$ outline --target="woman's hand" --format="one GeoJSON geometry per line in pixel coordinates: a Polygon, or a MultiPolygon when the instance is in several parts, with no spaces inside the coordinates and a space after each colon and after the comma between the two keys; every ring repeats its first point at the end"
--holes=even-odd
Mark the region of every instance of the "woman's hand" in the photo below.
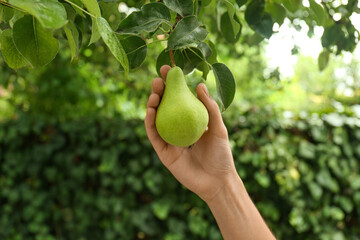
{"type": "Polygon", "coordinates": [[[176,147],[165,142],[159,135],[156,129],[155,121],[157,108],[160,102],[165,87],[163,79],[166,79],[167,74],[171,67],[165,64],[160,71],[163,78],[155,78],[152,83],[153,91],[148,100],[147,107],[147,112],[145,120],[145,125],[148,137],[163,164],[164,164],[179,182],[202,198],[206,203],[215,197],[218,192],[222,189],[228,180],[238,176],[235,168],[229,143],[227,130],[223,122],[220,111],[216,102],[210,97],[205,84],[201,83],[197,86],[197,96],[203,103],[207,109],[209,114],[209,121],[208,128],[202,136],[192,147],[186,148],[176,147]]]}
{"type": "MultiPolygon", "coordinates": [[[[145,120],[145,125],[148,137],[159,157],[162,162],[181,183],[200,197],[207,203],[217,222],[224,239],[229,240],[237,239],[248,240],[275,240],[270,230],[266,225],[257,209],[251,200],[241,180],[236,171],[228,139],[228,134],[216,102],[210,97],[204,84],[199,84],[197,88],[197,96],[203,103],[207,109],[209,114],[209,121],[208,128],[200,139],[191,148],[181,148],[166,143],[159,135],[156,129],[155,121],[156,115],[156,110],[160,102],[164,89],[164,81],[160,78],[153,79],[153,89],[154,93],[150,95],[147,105],[147,112],[145,120]]],[[[161,74],[164,80],[171,66],[163,66],[161,69],[161,74]]]]}

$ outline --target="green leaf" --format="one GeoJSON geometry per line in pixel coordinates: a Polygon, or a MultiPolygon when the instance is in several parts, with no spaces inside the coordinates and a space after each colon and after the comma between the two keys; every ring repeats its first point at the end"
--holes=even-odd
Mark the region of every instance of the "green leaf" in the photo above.
{"type": "Polygon", "coordinates": [[[291,12],[293,13],[300,9],[300,8],[302,5],[302,0],[282,0],[282,3],[285,7],[287,9],[291,12]]]}
{"type": "Polygon", "coordinates": [[[82,4],[81,0],[68,0],[73,3],[77,6],[79,7],[75,7],[74,5],[71,5],[76,12],[82,17],[84,18],[87,16],[85,16],[83,11],[80,9],[78,8],[83,8],[83,2],[82,4]]]}
{"type": "Polygon", "coordinates": [[[101,17],[101,13],[100,8],[98,4],[97,0],[81,0],[81,1],[85,6],[89,12],[89,13],[93,15],[91,18],[92,20],[92,32],[91,37],[89,43],[89,45],[93,43],[98,41],[100,38],[101,34],[98,29],[96,17],[101,17]]]}
{"type": "Polygon", "coordinates": [[[154,212],[155,216],[162,220],[165,220],[168,216],[171,207],[170,202],[161,201],[159,202],[160,201],[156,202],[152,205],[153,214],[154,212]]]}
{"type": "Polygon", "coordinates": [[[200,49],[202,53],[205,58],[206,59],[207,59],[213,54],[212,50],[208,44],[204,42],[200,42],[197,47],[198,48],[200,49]]]}
{"type": "Polygon", "coordinates": [[[164,3],[168,8],[184,17],[184,16],[191,15],[192,15],[194,9],[193,0],[163,0],[164,3]]]}
{"type": "Polygon", "coordinates": [[[13,17],[9,20],[9,24],[12,29],[13,27],[15,22],[21,18],[24,17],[25,13],[24,15],[24,12],[18,11],[14,11],[14,13],[13,17]]]}
{"type": "Polygon", "coordinates": [[[183,48],[191,44],[200,42],[204,40],[208,34],[208,31],[200,26],[199,24],[196,16],[187,16],[177,23],[177,24],[170,36],[168,40],[168,45],[167,49],[176,49],[183,48]]]}
{"type": "Polygon", "coordinates": [[[235,15],[234,19],[231,19],[229,12],[225,12],[221,17],[220,24],[220,31],[227,42],[232,43],[234,43],[238,41],[240,37],[241,33],[241,25],[236,15],[235,15]],[[240,27],[237,33],[235,33],[233,22],[236,22],[237,25],[240,26],[240,27]]]}
{"type": "Polygon", "coordinates": [[[336,220],[340,221],[344,219],[345,215],[344,213],[340,208],[332,206],[332,207],[329,208],[329,215],[335,220],[336,220]]]}
{"type": "Polygon", "coordinates": [[[264,11],[265,5],[265,1],[263,0],[252,0],[247,7],[245,13],[245,19],[250,26],[260,23],[264,11]]]}
{"type": "Polygon", "coordinates": [[[298,152],[299,150],[299,156],[303,158],[310,159],[314,159],[316,155],[316,147],[312,144],[309,142],[305,140],[302,140],[299,145],[298,152]]]}
{"type": "Polygon", "coordinates": [[[200,0],[201,2],[201,6],[204,7],[208,6],[212,1],[213,0],[200,0]]]}
{"type": "Polygon", "coordinates": [[[57,54],[59,46],[57,39],[54,38],[51,31],[43,28],[41,24],[33,16],[27,15],[15,22],[13,29],[13,39],[16,47],[21,54],[30,62],[33,67],[39,67],[43,66],[47,64],[53,60],[57,54]]]}
{"type": "Polygon", "coordinates": [[[97,1],[98,0],[81,0],[81,1],[85,6],[86,8],[89,12],[90,13],[96,17],[101,17],[101,13],[99,5],[97,1]]]}
{"type": "Polygon", "coordinates": [[[353,190],[355,190],[355,191],[360,189],[360,176],[356,176],[352,178],[351,177],[350,185],[353,190]]]}
{"type": "Polygon", "coordinates": [[[140,11],[136,11],[132,13],[121,22],[118,29],[118,33],[129,34],[139,34],[143,32],[154,32],[158,28],[160,24],[166,22],[170,24],[171,17],[169,9],[163,4],[159,3],[151,3],[143,6],[140,11]]]}
{"type": "Polygon", "coordinates": [[[96,42],[100,39],[101,35],[97,26],[96,19],[95,21],[93,17],[92,20],[92,32],[90,40],[88,45],[90,45],[95,42],[96,42]]]}
{"type": "Polygon", "coordinates": [[[5,61],[8,65],[10,67],[16,70],[28,64],[26,60],[20,53],[16,48],[12,37],[12,30],[10,29],[6,29],[1,33],[0,42],[1,50],[5,61]]]}
{"type": "Polygon", "coordinates": [[[208,40],[207,41],[208,45],[211,49],[212,53],[207,59],[207,60],[210,64],[214,64],[214,63],[218,62],[217,59],[217,51],[215,45],[212,41],[208,40]]]}
{"type": "Polygon", "coordinates": [[[323,26],[326,22],[327,18],[327,15],[323,7],[317,3],[313,0],[309,0],[310,6],[310,15],[315,21],[319,26],[323,26]]]}
{"type": "Polygon", "coordinates": [[[74,21],[76,16],[77,16],[77,13],[71,5],[67,3],[63,3],[63,5],[66,11],[68,21],[74,21]]]}
{"type": "Polygon", "coordinates": [[[339,186],[337,181],[332,177],[327,169],[323,169],[316,175],[316,179],[318,183],[327,188],[333,192],[335,193],[339,192],[339,186]]]}
{"type": "Polygon", "coordinates": [[[322,38],[322,45],[324,48],[331,49],[331,46],[336,45],[336,54],[338,54],[344,49],[347,47],[352,46],[352,43],[348,41],[351,40],[347,37],[349,37],[348,33],[344,30],[342,25],[338,24],[335,24],[325,28],[322,38]]]}
{"type": "Polygon", "coordinates": [[[14,14],[14,10],[11,8],[1,5],[0,6],[0,23],[3,22],[7,23],[13,16],[14,14]]]}
{"type": "Polygon", "coordinates": [[[211,69],[207,62],[203,61],[199,63],[196,68],[200,71],[204,72],[203,73],[202,77],[205,81],[207,79],[208,73],[209,73],[211,69]]]}
{"type": "Polygon", "coordinates": [[[269,219],[271,219],[275,221],[278,221],[280,217],[280,211],[278,207],[278,206],[271,202],[258,202],[256,205],[260,212],[263,216],[269,219]]]}
{"type": "Polygon", "coordinates": [[[343,196],[339,196],[335,201],[339,203],[342,208],[343,209],[344,209],[346,213],[351,213],[353,211],[354,207],[354,205],[352,201],[348,198],[343,196]]]}
{"type": "Polygon", "coordinates": [[[317,183],[313,182],[309,182],[308,187],[313,198],[317,200],[319,200],[321,198],[323,191],[323,190],[317,183]]]}
{"type": "Polygon", "coordinates": [[[80,17],[81,16],[76,16],[75,20],[74,21],[75,26],[76,26],[79,31],[80,35],[81,38],[82,36],[83,35],[87,33],[87,29],[85,27],[85,22],[84,18],[80,17]]]}
{"type": "Polygon", "coordinates": [[[67,23],[67,15],[64,6],[56,0],[43,0],[39,1],[29,0],[9,0],[9,3],[29,13],[35,17],[42,25],[45,28],[57,29],[63,26],[67,23]]]}
{"type": "Polygon", "coordinates": [[[125,51],[123,47],[117,37],[115,33],[111,28],[109,24],[104,18],[100,17],[99,17],[97,18],[96,19],[96,23],[102,38],[112,53],[122,66],[125,72],[125,77],[126,79],[129,71],[129,64],[127,56],[125,51]]]}
{"type": "Polygon", "coordinates": [[[268,188],[270,185],[270,181],[271,181],[268,175],[267,174],[259,173],[261,172],[256,172],[254,176],[254,177],[261,187],[262,186],[264,188],[268,188]]]}
{"type": "Polygon", "coordinates": [[[188,227],[192,233],[193,234],[200,236],[202,238],[206,238],[206,235],[208,230],[209,222],[202,218],[202,217],[198,215],[192,216],[194,215],[189,215],[188,220],[188,227]]]}
{"type": "Polygon", "coordinates": [[[280,25],[282,25],[286,16],[286,9],[281,5],[274,2],[268,2],[267,4],[266,2],[265,11],[269,13],[270,13],[275,22],[276,22],[280,25]]]}
{"type": "MultiPolygon", "coordinates": [[[[211,48],[207,43],[203,42],[200,42],[197,47],[202,53],[202,54],[206,60],[210,58],[213,54],[213,52],[211,48]]],[[[201,71],[203,72],[202,78],[206,80],[207,78],[207,76],[211,69],[208,63],[204,61],[202,61],[202,62],[198,64],[196,68],[201,71]]]]}
{"type": "Polygon", "coordinates": [[[340,26],[336,24],[333,25],[326,28],[325,29],[322,38],[322,46],[326,48],[328,48],[335,43],[337,42],[340,37],[339,36],[343,35],[343,31],[342,31],[340,26]]]}
{"type": "Polygon", "coordinates": [[[220,28],[221,32],[225,38],[228,42],[233,43],[237,41],[240,36],[242,27],[238,18],[237,18],[235,9],[232,3],[227,0],[222,1],[226,4],[227,10],[221,17],[220,22],[220,28]]]}
{"type": "MultiPolygon", "coordinates": [[[[119,35],[118,38],[125,51],[127,55],[128,60],[130,69],[134,69],[138,67],[142,64],[146,57],[147,51],[147,46],[145,41],[141,38],[137,36],[129,35],[119,35]]],[[[123,70],[123,68],[121,65],[120,69],[123,70]]]]}
{"type": "Polygon", "coordinates": [[[240,7],[247,3],[248,0],[236,0],[237,5],[240,7]]]}
{"type": "Polygon", "coordinates": [[[64,30],[70,47],[71,56],[71,60],[73,60],[78,57],[79,53],[79,33],[76,27],[72,21],[69,21],[67,25],[64,26],[64,30]]]}
{"type": "Polygon", "coordinates": [[[201,10],[201,7],[202,9],[200,2],[199,4],[199,0],[193,0],[194,4],[193,2],[194,6],[193,9],[193,13],[189,14],[192,15],[199,16],[199,14],[201,10]]]}
{"type": "Polygon", "coordinates": [[[258,33],[262,36],[269,39],[272,34],[273,21],[271,15],[268,13],[264,12],[265,6],[265,1],[263,0],[253,0],[247,7],[246,11],[245,12],[245,19],[250,26],[258,33]]]}
{"type": "Polygon", "coordinates": [[[220,99],[225,110],[229,107],[233,100],[235,95],[235,88],[236,88],[234,76],[230,70],[225,64],[221,63],[214,63],[212,66],[213,72],[214,70],[214,75],[216,79],[218,92],[220,96],[220,99]]]}
{"type": "Polygon", "coordinates": [[[320,71],[323,71],[326,67],[328,65],[329,59],[329,55],[330,57],[329,51],[325,50],[323,51],[319,54],[318,61],[318,66],[320,71]]]}
{"type": "Polygon", "coordinates": [[[357,206],[360,204],[360,192],[359,191],[355,191],[353,195],[353,200],[357,206]]]}
{"type": "MultiPolygon", "coordinates": [[[[156,69],[159,76],[161,76],[160,71],[161,66],[166,65],[172,66],[170,57],[169,52],[168,50],[164,49],[159,55],[156,62],[156,69]]],[[[176,66],[180,67],[182,70],[184,67],[184,57],[181,51],[179,50],[175,50],[174,52],[173,50],[174,59],[176,66]]]]}
{"type": "Polygon", "coordinates": [[[199,49],[195,47],[189,47],[191,48],[184,49],[183,52],[184,57],[185,61],[183,71],[185,75],[191,73],[200,63],[204,61],[204,57],[203,54],[200,49],[199,49]]]}
{"type": "Polygon", "coordinates": [[[256,24],[253,26],[254,30],[260,34],[262,36],[266,38],[270,38],[273,32],[272,30],[273,26],[274,23],[272,18],[270,14],[266,13],[265,12],[262,18],[260,23],[256,24]]]}

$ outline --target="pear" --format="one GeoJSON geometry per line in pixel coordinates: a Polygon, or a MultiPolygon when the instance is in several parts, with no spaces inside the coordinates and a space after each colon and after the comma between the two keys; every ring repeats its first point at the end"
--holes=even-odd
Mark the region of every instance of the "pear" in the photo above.
{"type": "Polygon", "coordinates": [[[182,69],[178,67],[174,67],[168,72],[163,95],[159,106],[157,110],[156,121],[156,127],[159,134],[163,140],[172,145],[180,147],[186,147],[191,145],[198,141],[205,131],[208,124],[209,118],[208,111],[200,100],[191,92],[186,83],[182,69]]]}

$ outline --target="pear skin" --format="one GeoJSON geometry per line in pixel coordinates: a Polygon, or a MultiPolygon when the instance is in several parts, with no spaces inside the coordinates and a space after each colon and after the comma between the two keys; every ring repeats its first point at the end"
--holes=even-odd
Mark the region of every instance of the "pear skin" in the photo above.
{"type": "Polygon", "coordinates": [[[165,87],[164,93],[157,111],[156,118],[156,127],[159,134],[163,140],[172,145],[180,147],[187,147],[198,141],[205,131],[208,124],[209,118],[208,111],[201,101],[191,92],[186,83],[182,69],[178,67],[174,67],[168,72],[165,87]]]}

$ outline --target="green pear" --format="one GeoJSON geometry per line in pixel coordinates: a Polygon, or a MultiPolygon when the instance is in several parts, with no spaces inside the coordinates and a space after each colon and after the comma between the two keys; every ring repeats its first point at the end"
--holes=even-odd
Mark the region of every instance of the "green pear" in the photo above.
{"type": "Polygon", "coordinates": [[[191,92],[186,83],[182,69],[178,67],[174,67],[168,72],[162,99],[157,110],[156,121],[156,127],[159,134],[163,140],[170,144],[180,147],[186,147],[191,145],[198,141],[205,131],[208,124],[209,118],[208,111],[200,100],[191,92]]]}

